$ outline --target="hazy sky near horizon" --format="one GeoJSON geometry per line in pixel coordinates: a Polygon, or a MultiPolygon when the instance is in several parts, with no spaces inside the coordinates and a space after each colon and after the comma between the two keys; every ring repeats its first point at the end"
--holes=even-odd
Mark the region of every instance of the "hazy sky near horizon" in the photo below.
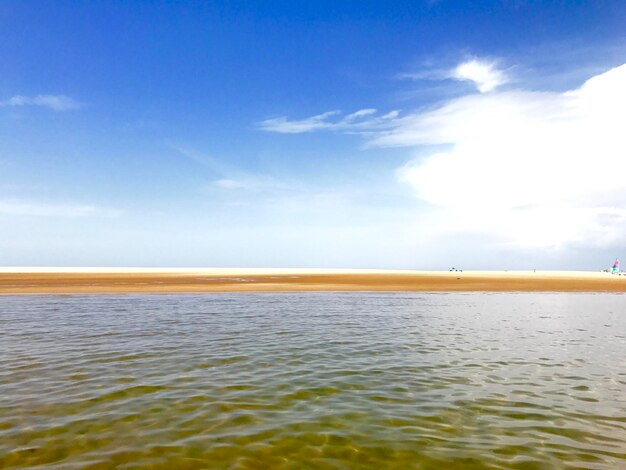
{"type": "Polygon", "coordinates": [[[436,269],[598,269],[608,267],[616,256],[626,256],[626,131],[626,11],[623,1],[564,2],[502,1],[282,1],[148,2],[0,1],[0,265],[73,266],[350,267],[436,269]]]}

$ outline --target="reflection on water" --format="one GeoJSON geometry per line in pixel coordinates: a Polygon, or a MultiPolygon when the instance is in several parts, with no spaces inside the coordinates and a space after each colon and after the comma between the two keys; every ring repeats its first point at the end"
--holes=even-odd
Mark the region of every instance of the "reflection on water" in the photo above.
{"type": "Polygon", "coordinates": [[[215,294],[104,296],[0,296],[0,467],[45,465],[58,468],[138,468],[498,468],[626,468],[626,297],[622,295],[536,294],[307,293],[303,294],[215,294]]]}

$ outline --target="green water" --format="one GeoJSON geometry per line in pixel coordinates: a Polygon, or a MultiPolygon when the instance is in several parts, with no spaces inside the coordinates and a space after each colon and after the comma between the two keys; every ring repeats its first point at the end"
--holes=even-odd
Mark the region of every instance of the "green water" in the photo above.
{"type": "Polygon", "coordinates": [[[330,468],[435,468],[626,468],[626,296],[603,294],[500,294],[311,293],[305,294],[239,294],[92,296],[0,296],[0,467],[67,468],[330,468]]]}

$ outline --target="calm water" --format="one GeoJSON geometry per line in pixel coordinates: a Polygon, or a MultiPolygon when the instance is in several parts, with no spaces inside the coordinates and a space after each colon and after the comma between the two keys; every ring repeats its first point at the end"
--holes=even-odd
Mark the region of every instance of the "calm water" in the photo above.
{"type": "Polygon", "coordinates": [[[355,468],[626,468],[626,295],[549,294],[417,294],[308,293],[304,294],[216,294],[101,296],[0,296],[0,467],[44,466],[48,468],[355,468]]]}

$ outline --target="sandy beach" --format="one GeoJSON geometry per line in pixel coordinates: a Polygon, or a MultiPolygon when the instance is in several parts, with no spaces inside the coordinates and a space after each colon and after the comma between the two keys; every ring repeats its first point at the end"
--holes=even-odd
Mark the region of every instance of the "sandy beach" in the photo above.
{"type": "Polygon", "coordinates": [[[150,268],[14,268],[0,268],[0,294],[61,293],[152,293],[197,292],[279,292],[302,291],[421,291],[425,292],[468,291],[517,292],[626,292],[626,277],[597,272],[551,271],[534,272],[524,271],[476,271],[454,272],[392,270],[308,269],[150,268]]]}

